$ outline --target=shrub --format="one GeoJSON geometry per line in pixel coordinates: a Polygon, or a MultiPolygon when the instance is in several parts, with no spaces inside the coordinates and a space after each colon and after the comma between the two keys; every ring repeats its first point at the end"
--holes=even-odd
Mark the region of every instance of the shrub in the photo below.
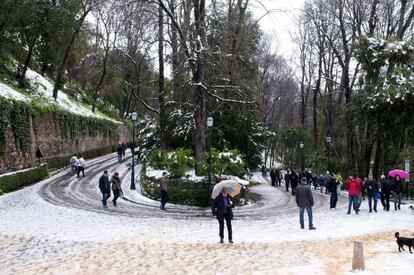
{"type": "Polygon", "coordinates": [[[0,178],[0,195],[5,193],[14,191],[19,189],[23,187],[31,185],[44,179],[48,176],[48,168],[47,163],[38,167],[22,172],[18,172],[14,174],[2,176],[0,178]]]}
{"type": "Polygon", "coordinates": [[[151,153],[148,160],[148,164],[152,167],[156,169],[164,170],[168,170],[172,178],[178,178],[183,177],[190,167],[193,167],[195,163],[195,160],[193,156],[192,150],[183,148],[178,148],[175,150],[168,151],[164,150],[156,150],[151,153]]]}
{"type": "MultiPolygon", "coordinates": [[[[230,175],[243,176],[245,173],[245,167],[246,167],[244,159],[240,152],[237,150],[231,150],[225,149],[221,152],[213,148],[211,154],[211,170],[213,174],[218,175],[230,175]]],[[[208,154],[206,158],[206,160],[203,165],[203,169],[202,174],[205,175],[208,173],[208,154]]]]}

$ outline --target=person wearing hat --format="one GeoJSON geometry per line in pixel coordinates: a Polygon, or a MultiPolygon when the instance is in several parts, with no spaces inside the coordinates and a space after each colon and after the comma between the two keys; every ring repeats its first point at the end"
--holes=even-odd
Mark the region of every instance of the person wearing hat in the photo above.
{"type": "Polygon", "coordinates": [[[297,205],[299,208],[299,214],[301,229],[304,229],[304,214],[305,208],[308,215],[309,229],[309,230],[313,230],[317,229],[313,226],[313,217],[312,208],[314,204],[313,196],[312,193],[311,188],[307,185],[307,181],[306,177],[303,177],[299,186],[297,187],[296,192],[296,201],[297,205]]]}
{"type": "Polygon", "coordinates": [[[224,243],[224,219],[226,222],[226,227],[227,227],[229,243],[233,243],[232,236],[232,228],[231,221],[233,218],[233,214],[232,209],[234,206],[232,199],[226,188],[223,188],[220,194],[216,197],[212,206],[212,213],[217,219],[219,223],[219,229],[220,243],[224,243]]]}

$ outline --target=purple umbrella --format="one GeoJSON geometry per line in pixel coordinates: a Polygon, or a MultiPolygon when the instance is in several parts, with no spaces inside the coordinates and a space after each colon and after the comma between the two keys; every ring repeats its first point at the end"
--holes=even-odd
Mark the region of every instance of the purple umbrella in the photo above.
{"type": "Polygon", "coordinates": [[[388,175],[394,177],[398,175],[402,179],[410,178],[409,177],[409,173],[405,171],[396,169],[394,170],[389,171],[388,175]]]}

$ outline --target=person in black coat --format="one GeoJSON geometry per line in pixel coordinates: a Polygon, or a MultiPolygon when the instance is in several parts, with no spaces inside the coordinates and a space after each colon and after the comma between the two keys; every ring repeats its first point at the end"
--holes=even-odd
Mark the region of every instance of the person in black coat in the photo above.
{"type": "Polygon", "coordinates": [[[369,212],[372,213],[372,200],[374,203],[373,208],[375,213],[376,211],[377,213],[377,193],[379,192],[379,188],[378,183],[374,180],[372,175],[370,173],[368,180],[365,181],[364,186],[364,187],[367,191],[368,200],[369,206],[369,212]]]}
{"type": "Polygon", "coordinates": [[[395,210],[400,210],[400,207],[403,193],[404,187],[403,188],[403,183],[399,175],[396,175],[394,179],[393,190],[393,194],[395,210]]]}
{"type": "Polygon", "coordinates": [[[232,236],[232,228],[231,221],[233,218],[233,214],[232,209],[234,205],[232,198],[224,187],[222,192],[216,197],[212,206],[212,213],[217,219],[219,223],[219,229],[220,243],[224,243],[224,219],[226,223],[228,234],[229,243],[233,243],[232,236]]]}
{"type": "Polygon", "coordinates": [[[289,187],[290,183],[291,175],[289,170],[288,169],[284,177],[286,189],[286,192],[289,192],[289,187]]]}
{"type": "Polygon", "coordinates": [[[274,168],[272,168],[270,172],[271,181],[271,185],[274,186],[276,186],[276,169],[274,168]]]}
{"type": "Polygon", "coordinates": [[[292,191],[292,195],[295,195],[296,193],[296,188],[298,187],[299,183],[299,178],[298,174],[294,171],[292,171],[291,174],[290,179],[290,183],[292,191]]]}
{"type": "Polygon", "coordinates": [[[101,177],[100,176],[99,183],[99,188],[102,194],[102,199],[103,207],[106,208],[107,208],[107,200],[111,195],[111,189],[110,182],[108,176],[108,172],[106,169],[101,177]]]}
{"type": "Polygon", "coordinates": [[[392,182],[383,175],[381,175],[381,202],[383,206],[384,211],[389,211],[390,209],[390,198],[392,190],[392,182]]]}
{"type": "Polygon", "coordinates": [[[340,184],[335,175],[333,174],[332,173],[326,185],[326,188],[330,194],[330,209],[332,210],[336,209],[336,205],[338,200],[337,186],[340,184]]]}

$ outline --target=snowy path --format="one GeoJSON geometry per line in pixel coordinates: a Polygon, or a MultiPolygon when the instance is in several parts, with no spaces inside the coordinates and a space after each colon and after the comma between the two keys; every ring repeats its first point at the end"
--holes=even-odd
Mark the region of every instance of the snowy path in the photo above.
{"type": "Polygon", "coordinates": [[[217,223],[208,209],[170,205],[167,213],[158,209],[158,203],[141,196],[138,191],[125,193],[129,200],[120,200],[118,209],[110,205],[108,210],[102,209],[97,182],[103,170],[118,171],[124,179],[123,188],[128,187],[129,179],[127,161],[118,165],[115,153],[88,162],[85,179],[68,176],[68,169],[38,184],[0,197],[0,274],[38,274],[42,273],[65,274],[94,274],[101,272],[112,274],[150,273],[173,274],[216,274],[252,273],[263,274],[343,274],[349,270],[353,239],[362,239],[366,247],[367,273],[378,273],[378,263],[382,264],[383,275],[389,272],[409,275],[414,267],[413,255],[406,253],[397,253],[393,232],[399,231],[407,236],[414,227],[413,216],[405,206],[400,212],[383,212],[368,214],[367,201],[363,202],[361,215],[345,215],[346,198],[341,194],[338,211],[329,211],[328,196],[314,191],[315,200],[314,221],[317,231],[300,230],[294,198],[283,190],[271,187],[268,183],[253,187],[253,191],[261,195],[263,201],[247,206],[235,208],[235,219],[233,223],[235,245],[217,245],[217,223]],[[238,263],[231,271],[226,268],[228,261],[234,261],[238,263]],[[332,257],[338,257],[336,262],[332,262],[332,257]]]}

